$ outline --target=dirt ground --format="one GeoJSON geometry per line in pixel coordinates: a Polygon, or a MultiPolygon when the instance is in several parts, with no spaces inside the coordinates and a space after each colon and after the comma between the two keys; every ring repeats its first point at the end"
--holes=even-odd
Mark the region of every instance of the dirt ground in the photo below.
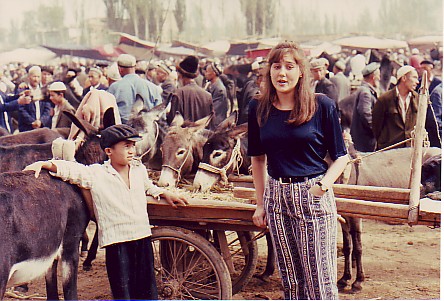
{"type": "MultiPolygon", "coordinates": [[[[348,291],[340,292],[340,299],[353,300],[366,300],[370,299],[383,300],[427,300],[440,298],[440,229],[431,229],[425,226],[390,225],[378,221],[364,220],[363,239],[364,252],[363,259],[366,278],[361,292],[357,294],[352,294],[348,291]]],[[[78,290],[80,300],[98,300],[111,298],[104,261],[104,250],[99,250],[97,259],[93,264],[93,270],[86,272],[79,268],[78,290]]],[[[233,296],[235,300],[282,299],[279,277],[277,271],[267,283],[255,278],[245,287],[243,291],[233,296]]],[[[45,288],[43,278],[30,283],[30,290],[26,295],[37,294],[41,297],[45,296],[45,288]]],[[[263,238],[259,243],[260,249],[260,256],[257,273],[261,272],[266,260],[266,249],[263,238]]],[[[339,276],[342,272],[343,257],[339,257],[338,261],[339,276]]],[[[339,245],[342,245],[342,236],[339,234],[339,245]]],[[[89,229],[90,233],[95,228],[90,225],[89,229]]],[[[5,300],[14,300],[14,298],[5,298],[5,300]]]]}

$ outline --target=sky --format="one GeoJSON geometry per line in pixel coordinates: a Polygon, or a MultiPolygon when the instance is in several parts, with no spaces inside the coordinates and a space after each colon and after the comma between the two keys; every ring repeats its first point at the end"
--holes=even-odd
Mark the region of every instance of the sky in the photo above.
{"type": "MultiPolygon", "coordinates": [[[[87,3],[87,9],[85,9],[86,18],[95,17],[101,18],[106,16],[105,7],[102,0],[17,0],[0,0],[0,10],[2,13],[0,20],[0,27],[5,28],[9,28],[12,19],[18,20],[21,23],[23,13],[28,10],[35,9],[40,4],[45,4],[57,2],[62,3],[65,7],[65,13],[66,23],[68,26],[74,24],[74,19],[70,13],[75,5],[80,5],[83,3],[87,3]]],[[[359,16],[359,11],[366,7],[372,6],[376,13],[382,0],[361,1],[363,0],[306,0],[308,1],[303,1],[307,8],[315,8],[322,14],[336,14],[339,16],[346,18],[355,18],[359,16]]],[[[290,6],[295,4],[294,0],[280,0],[281,4],[289,5],[290,6]]],[[[227,3],[231,0],[211,0],[214,1],[221,1],[227,6],[231,6],[227,3]]],[[[199,0],[188,0],[193,1],[203,3],[199,0]]]]}
{"type": "Polygon", "coordinates": [[[105,6],[102,0],[38,0],[0,0],[0,12],[2,12],[0,19],[0,28],[9,28],[12,19],[17,20],[21,24],[24,12],[35,9],[41,4],[47,4],[62,3],[65,8],[65,17],[67,26],[74,24],[73,14],[68,13],[77,5],[84,3],[88,5],[85,10],[85,17],[88,18],[97,17],[102,18],[106,16],[105,6]]]}

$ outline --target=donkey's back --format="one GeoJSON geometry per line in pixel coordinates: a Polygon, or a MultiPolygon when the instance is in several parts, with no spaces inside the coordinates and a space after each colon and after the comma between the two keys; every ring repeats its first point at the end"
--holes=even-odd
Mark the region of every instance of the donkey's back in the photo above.
{"type": "Polygon", "coordinates": [[[58,299],[56,276],[56,264],[53,260],[61,260],[63,269],[63,286],[70,289],[64,291],[65,300],[77,299],[77,269],[79,257],[78,248],[80,240],[89,219],[78,188],[53,177],[44,171],[36,180],[32,172],[13,172],[0,174],[0,218],[3,222],[0,228],[0,255],[0,298],[2,298],[7,287],[26,283],[46,273],[48,299],[58,299]]]}

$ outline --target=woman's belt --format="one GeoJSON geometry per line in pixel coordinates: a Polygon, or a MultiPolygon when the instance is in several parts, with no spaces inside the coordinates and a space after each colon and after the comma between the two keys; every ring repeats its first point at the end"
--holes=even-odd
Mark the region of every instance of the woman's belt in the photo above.
{"type": "Polygon", "coordinates": [[[282,184],[287,184],[304,182],[308,180],[319,176],[320,175],[324,174],[325,173],[321,173],[317,174],[304,176],[300,176],[284,177],[276,177],[278,178],[272,177],[272,178],[278,181],[282,184]]]}

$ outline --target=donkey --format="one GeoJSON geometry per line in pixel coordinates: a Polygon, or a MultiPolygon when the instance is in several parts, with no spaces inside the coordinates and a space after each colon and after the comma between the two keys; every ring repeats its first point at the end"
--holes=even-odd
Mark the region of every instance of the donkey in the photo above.
{"type": "MultiPolygon", "coordinates": [[[[362,159],[360,163],[352,163],[346,171],[347,175],[342,176],[342,184],[385,187],[404,188],[408,188],[412,153],[412,148],[398,148],[374,154],[368,157],[362,159]]],[[[362,243],[361,239],[362,231],[362,219],[353,217],[343,216],[347,223],[341,223],[343,238],[343,251],[345,259],[345,263],[343,276],[338,281],[338,288],[342,290],[348,285],[348,281],[352,279],[352,261],[356,262],[356,278],[351,287],[353,292],[358,292],[362,290],[362,283],[365,279],[362,262],[362,243]]],[[[423,162],[435,155],[441,154],[441,149],[437,148],[429,148],[424,151],[423,156],[423,162]]],[[[367,153],[349,152],[352,157],[361,156],[365,156],[367,153]]],[[[350,141],[351,144],[349,149],[354,147],[350,141]]]]}
{"type": "Polygon", "coordinates": [[[208,139],[203,148],[203,156],[194,179],[193,184],[194,189],[204,192],[208,191],[217,181],[221,180],[227,183],[227,176],[236,171],[242,174],[248,174],[248,170],[252,160],[246,155],[247,145],[247,139],[244,135],[249,131],[246,123],[236,126],[236,112],[220,123],[208,139]]]}
{"type": "MultiPolygon", "coordinates": [[[[89,220],[89,216],[80,189],[76,186],[50,176],[48,173],[42,173],[37,180],[32,172],[9,172],[0,174],[0,218],[4,223],[0,230],[1,241],[0,246],[0,298],[3,298],[7,287],[28,282],[45,273],[47,296],[48,300],[59,300],[57,285],[57,261],[61,260],[63,269],[62,280],[64,296],[65,300],[77,300],[77,276],[79,256],[79,246],[80,240],[89,220]]],[[[77,161],[85,164],[102,163],[107,157],[101,148],[97,130],[86,122],[77,119],[73,114],[65,112],[77,127],[85,133],[85,140],[76,153],[77,161]]],[[[104,127],[114,124],[114,114],[111,109],[104,114],[104,127]]]]}
{"type": "Polygon", "coordinates": [[[13,135],[8,135],[0,137],[0,145],[3,146],[23,144],[40,144],[49,143],[58,138],[63,136],[59,132],[52,130],[48,128],[40,128],[29,131],[20,133],[13,135]]]}
{"type": "Polygon", "coordinates": [[[138,156],[142,156],[142,162],[146,163],[149,168],[160,170],[161,168],[161,160],[160,146],[166,134],[168,126],[164,117],[167,110],[165,104],[160,104],[150,110],[143,108],[137,112],[134,112],[127,123],[129,125],[138,131],[143,138],[142,140],[136,143],[136,151],[138,156]]]}
{"type": "Polygon", "coordinates": [[[203,146],[207,140],[210,134],[210,130],[205,130],[211,119],[213,114],[210,115],[194,122],[185,121],[180,113],[177,111],[175,116],[161,146],[162,156],[162,169],[158,184],[160,186],[166,186],[175,187],[183,176],[196,171],[197,167],[203,156],[203,146]]]}

